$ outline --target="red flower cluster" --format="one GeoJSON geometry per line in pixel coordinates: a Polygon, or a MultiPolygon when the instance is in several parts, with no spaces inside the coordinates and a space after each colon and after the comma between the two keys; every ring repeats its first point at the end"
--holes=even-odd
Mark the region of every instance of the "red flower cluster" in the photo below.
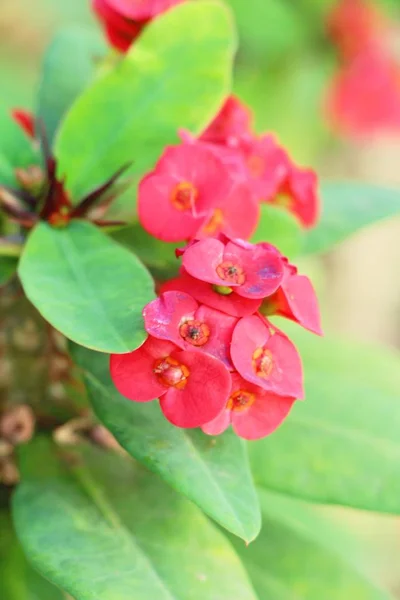
{"type": "Polygon", "coordinates": [[[126,52],[132,43],[141,32],[144,27],[155,17],[171,7],[184,1],[183,0],[92,0],[92,7],[103,24],[108,39],[111,45],[121,52],[126,52]]]}
{"type": "Polygon", "coordinates": [[[308,278],[297,274],[297,270],[272,245],[251,243],[221,235],[216,238],[195,240],[178,253],[182,256],[181,275],[176,279],[163,285],[160,297],[148,304],[143,311],[145,327],[149,337],[142,347],[128,354],[111,356],[111,376],[120,393],[132,400],[141,402],[159,398],[162,411],[168,420],[176,426],[188,428],[201,426],[206,433],[213,435],[223,432],[231,423],[238,436],[248,439],[257,439],[274,431],[288,414],[296,398],[303,398],[303,386],[301,360],[293,343],[264,316],[278,314],[288,317],[314,332],[321,334],[318,309],[314,291],[308,278]]]}
{"type": "Polygon", "coordinates": [[[341,67],[333,81],[328,95],[327,104],[328,116],[336,128],[345,135],[360,136],[371,134],[384,130],[400,130],[400,74],[399,67],[386,44],[390,31],[382,16],[370,0],[339,0],[328,18],[328,32],[337,47],[342,62],[341,67]]]}
{"type": "Polygon", "coordinates": [[[186,132],[182,132],[182,144],[166,149],[153,171],[144,177],[139,186],[139,219],[144,228],[155,237],[168,242],[203,238],[220,234],[248,239],[256,229],[259,219],[261,202],[283,205],[299,219],[304,227],[312,227],[317,220],[319,209],[316,174],[311,170],[297,167],[271,135],[256,136],[252,133],[250,113],[235,97],[230,97],[216,118],[197,140],[186,132]]]}

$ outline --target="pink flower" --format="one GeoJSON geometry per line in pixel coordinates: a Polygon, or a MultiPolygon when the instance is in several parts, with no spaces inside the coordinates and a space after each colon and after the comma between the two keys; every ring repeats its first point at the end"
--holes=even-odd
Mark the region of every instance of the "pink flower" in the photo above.
{"type": "Polygon", "coordinates": [[[242,137],[250,134],[252,117],[250,109],[245,105],[235,96],[231,94],[228,98],[220,111],[211,123],[199,138],[201,141],[230,146],[235,146],[242,137]]]}
{"type": "Polygon", "coordinates": [[[265,315],[279,315],[295,321],[305,328],[319,335],[322,335],[320,317],[318,304],[314,289],[308,277],[304,275],[299,275],[295,266],[288,263],[287,259],[285,259],[284,277],[281,285],[275,293],[263,301],[260,311],[265,315]]]}
{"type": "Polygon", "coordinates": [[[233,369],[230,357],[230,348],[233,331],[238,319],[204,305],[200,305],[188,294],[177,291],[168,291],[147,305],[143,312],[146,331],[152,336],[156,338],[170,341],[185,350],[202,351],[210,354],[221,361],[229,368],[233,369]]]}
{"type": "Polygon", "coordinates": [[[183,0],[92,0],[93,9],[102,22],[104,26],[109,42],[118,50],[122,52],[126,52],[145,26],[155,17],[171,7],[184,1],[183,0]]]}
{"type": "Polygon", "coordinates": [[[168,147],[157,164],[155,170],[144,178],[139,185],[139,218],[142,225],[150,234],[164,241],[174,242],[193,238],[204,227],[211,226],[210,221],[215,215],[215,207],[226,205],[226,199],[232,192],[234,182],[228,171],[213,153],[199,145],[184,144],[174,147],[168,147]]]}
{"type": "Polygon", "coordinates": [[[231,293],[224,293],[224,290],[218,290],[211,284],[197,279],[191,276],[181,267],[180,276],[164,283],[161,287],[161,293],[169,291],[180,291],[188,293],[200,303],[235,317],[240,317],[252,315],[257,311],[261,304],[261,299],[253,299],[247,298],[231,293]]]}
{"type": "Polygon", "coordinates": [[[252,244],[239,240],[232,241],[228,239],[223,241],[219,239],[211,238],[193,242],[186,247],[183,256],[183,265],[185,269],[191,276],[216,286],[223,295],[233,293],[246,298],[255,299],[262,299],[272,294],[277,290],[283,279],[283,262],[276,250],[266,247],[262,244],[252,244]]]}
{"type": "Polygon", "coordinates": [[[112,354],[110,364],[111,376],[116,387],[121,394],[131,400],[139,402],[146,402],[159,397],[161,409],[167,419],[177,427],[192,428],[200,426],[215,418],[226,404],[231,389],[231,377],[229,372],[221,362],[208,354],[182,350],[173,343],[153,338],[150,336],[140,348],[128,354],[112,354]]]}
{"type": "Polygon", "coordinates": [[[328,118],[338,130],[346,135],[357,137],[376,133],[385,130],[400,130],[400,72],[397,65],[393,61],[384,51],[378,48],[368,48],[343,66],[333,81],[327,97],[327,104],[328,118]]]}
{"type": "Polygon", "coordinates": [[[230,424],[237,435],[242,438],[249,440],[255,440],[266,436],[274,432],[288,415],[295,401],[294,398],[280,396],[266,391],[260,387],[248,382],[235,372],[232,376],[232,387],[229,399],[223,410],[213,421],[202,426],[202,430],[209,435],[218,435],[225,431],[230,424]]]}
{"type": "Polygon", "coordinates": [[[304,394],[301,360],[296,348],[286,336],[265,319],[256,315],[241,319],[235,327],[232,338],[231,356],[234,366],[243,378],[269,392],[282,396],[297,398],[303,398],[304,394]]]}

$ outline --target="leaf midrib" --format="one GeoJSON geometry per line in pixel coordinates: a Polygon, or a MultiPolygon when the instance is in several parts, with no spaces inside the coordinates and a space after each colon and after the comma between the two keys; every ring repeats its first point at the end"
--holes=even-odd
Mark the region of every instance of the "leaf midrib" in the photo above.
{"type": "Polygon", "coordinates": [[[140,543],[132,539],[132,534],[130,530],[121,519],[118,513],[108,499],[101,486],[91,475],[87,468],[70,468],[70,471],[74,476],[76,480],[88,497],[91,499],[110,527],[120,534],[134,551],[141,554],[149,568],[150,572],[154,574],[155,578],[165,592],[168,598],[172,600],[176,600],[177,597],[157,571],[151,559],[143,549],[140,543]]]}
{"type": "MultiPolygon", "coordinates": [[[[194,450],[194,456],[196,457],[196,461],[200,466],[202,471],[206,474],[208,481],[212,482],[213,489],[216,493],[217,497],[221,499],[223,504],[229,512],[234,521],[237,525],[242,537],[247,541],[252,541],[250,540],[246,540],[246,533],[243,528],[243,525],[237,516],[228,500],[222,490],[217,485],[211,471],[210,467],[200,457],[193,442],[186,434],[182,433],[182,437],[189,448],[194,450]]],[[[92,384],[108,397],[111,395],[108,392],[109,389],[107,385],[103,383],[89,371],[84,368],[85,377],[87,377],[92,384]]],[[[163,478],[175,489],[180,492],[181,491],[171,478],[167,477],[163,478]]],[[[204,507],[196,501],[197,500],[193,497],[186,494],[202,511],[204,507]]],[[[123,446],[128,453],[136,459],[136,458],[124,442],[123,446]]],[[[216,516],[209,511],[206,512],[217,521],[216,516]]],[[[96,415],[99,412],[95,409],[96,415]]],[[[220,523],[225,527],[227,525],[220,523]]],[[[237,534],[237,531],[231,533],[237,534]]],[[[100,415],[97,416],[102,420],[100,415]]]]}

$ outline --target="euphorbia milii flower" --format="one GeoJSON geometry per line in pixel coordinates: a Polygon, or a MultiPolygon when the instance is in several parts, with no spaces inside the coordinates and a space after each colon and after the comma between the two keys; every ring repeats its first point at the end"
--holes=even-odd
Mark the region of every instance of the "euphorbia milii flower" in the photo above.
{"type": "Polygon", "coordinates": [[[250,134],[250,130],[252,117],[250,109],[246,106],[235,96],[231,95],[226,101],[218,114],[199,138],[201,141],[230,146],[236,146],[240,138],[250,134]]]}
{"type": "Polygon", "coordinates": [[[165,282],[161,287],[161,292],[174,291],[178,290],[189,294],[200,303],[216,309],[229,315],[236,317],[240,317],[252,315],[257,311],[261,304],[261,299],[252,299],[243,297],[236,294],[228,293],[223,289],[219,289],[211,284],[197,279],[191,276],[181,267],[180,276],[165,282]]]}
{"type": "Polygon", "coordinates": [[[170,341],[185,350],[196,350],[206,352],[222,361],[228,368],[232,368],[230,356],[230,347],[233,331],[238,319],[206,306],[198,304],[194,298],[185,293],[177,291],[170,291],[164,293],[158,298],[149,303],[144,309],[143,313],[146,331],[153,337],[170,341]]]}
{"type": "Polygon", "coordinates": [[[231,393],[228,401],[224,409],[213,421],[202,426],[202,430],[209,435],[219,435],[231,424],[235,432],[238,436],[248,440],[260,439],[274,432],[281,424],[288,415],[295,401],[294,398],[280,396],[266,391],[260,387],[246,381],[238,373],[233,373],[231,393]]]}
{"type": "Polygon", "coordinates": [[[328,117],[337,129],[347,135],[354,136],[361,136],[375,133],[386,130],[400,130],[400,71],[398,67],[393,61],[383,50],[372,48],[360,54],[347,64],[343,66],[333,82],[327,98],[328,117]]]}
{"type": "Polygon", "coordinates": [[[314,289],[308,277],[304,275],[299,275],[295,266],[288,263],[285,258],[284,278],[281,285],[275,293],[263,301],[260,311],[263,315],[279,315],[295,321],[305,328],[321,336],[322,334],[318,304],[314,289]]]}
{"type": "Polygon", "coordinates": [[[129,47],[139,34],[145,25],[155,17],[165,11],[169,8],[184,1],[182,0],[92,0],[93,9],[104,24],[107,36],[111,44],[117,49],[123,52],[127,51],[129,47]]]}
{"type": "Polygon", "coordinates": [[[257,299],[264,298],[274,293],[278,288],[283,278],[283,263],[281,258],[275,250],[265,247],[261,244],[253,244],[239,240],[223,240],[211,238],[193,242],[186,247],[183,254],[183,266],[188,273],[199,280],[207,282],[217,287],[221,293],[227,294],[234,293],[246,298],[257,299]]]}
{"type": "Polygon", "coordinates": [[[244,379],[261,387],[266,391],[283,396],[298,398],[303,398],[304,394],[301,359],[293,343],[280,331],[259,315],[242,318],[235,327],[232,338],[231,355],[234,366],[244,379]]]}
{"type": "Polygon", "coordinates": [[[231,377],[229,372],[221,362],[208,354],[182,350],[170,342],[149,337],[139,349],[127,354],[112,354],[110,364],[111,376],[116,387],[122,395],[133,401],[144,402],[159,398],[161,409],[168,420],[177,427],[190,428],[201,426],[216,417],[225,405],[229,396],[231,385],[231,377]]]}
{"type": "Polygon", "coordinates": [[[232,190],[234,182],[229,172],[213,153],[199,145],[184,144],[174,147],[168,147],[158,162],[154,171],[146,176],[139,185],[139,200],[138,204],[139,218],[142,225],[150,234],[164,241],[174,242],[193,238],[198,231],[208,224],[213,217],[215,207],[223,206],[232,190]]]}

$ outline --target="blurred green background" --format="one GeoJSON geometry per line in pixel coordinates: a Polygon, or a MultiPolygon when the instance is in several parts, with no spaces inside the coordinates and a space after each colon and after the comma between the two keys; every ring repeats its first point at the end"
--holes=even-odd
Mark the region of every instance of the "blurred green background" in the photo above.
{"type": "MultiPolygon", "coordinates": [[[[324,120],[322,108],[324,91],[337,65],[334,50],[324,35],[324,18],[335,0],[228,0],[236,15],[240,38],[240,48],[237,59],[235,85],[236,91],[254,110],[257,130],[273,130],[299,162],[314,166],[324,179],[356,179],[400,187],[399,159],[400,139],[392,136],[384,136],[359,142],[337,139],[324,120]]],[[[358,339],[372,340],[400,348],[400,226],[398,219],[367,229],[322,259],[316,259],[303,265],[316,281],[324,308],[325,328],[358,339]]],[[[0,71],[2,99],[9,107],[34,107],[42,54],[57,30],[68,25],[97,26],[86,0],[0,0],[0,71]]],[[[396,519],[340,509],[323,509],[356,531],[364,543],[371,571],[378,580],[385,581],[400,596],[400,523],[396,519]]],[[[383,0],[377,3],[391,16],[394,31],[400,41],[399,0],[383,0]]]]}

